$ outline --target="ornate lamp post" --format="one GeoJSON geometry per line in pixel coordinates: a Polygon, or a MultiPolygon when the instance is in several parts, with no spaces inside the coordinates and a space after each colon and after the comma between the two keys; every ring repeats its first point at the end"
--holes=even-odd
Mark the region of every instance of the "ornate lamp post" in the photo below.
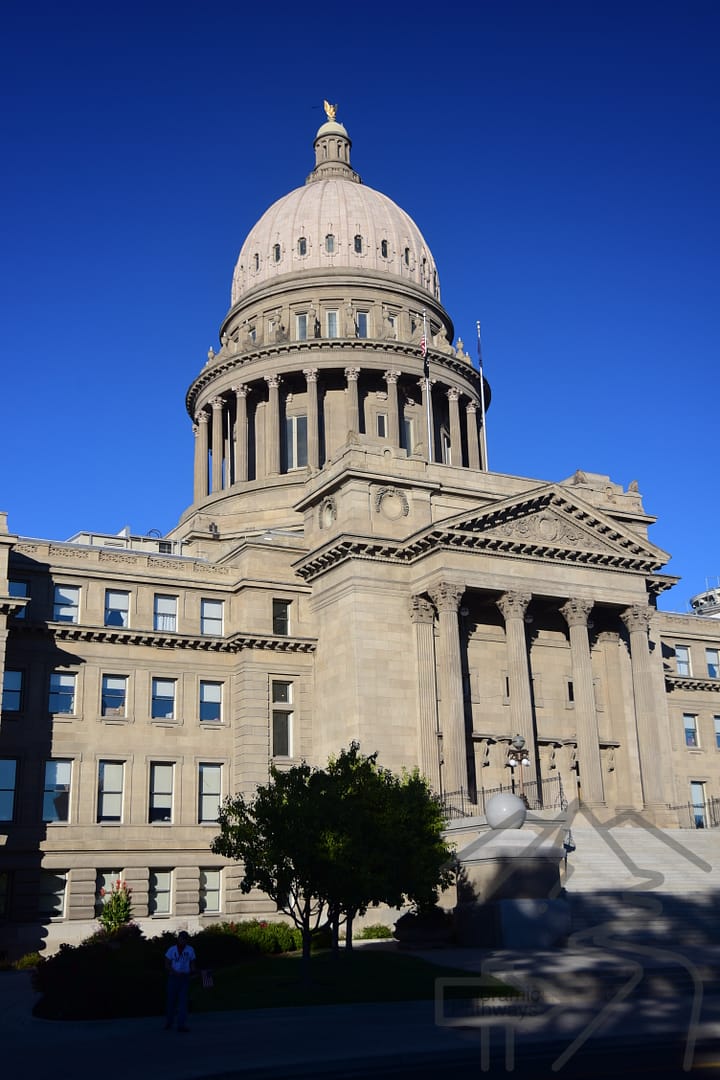
{"type": "Polygon", "coordinates": [[[514,790],[515,768],[519,768],[518,776],[519,796],[524,803],[529,808],[528,800],[524,792],[524,788],[523,767],[530,767],[530,761],[526,747],[526,740],[519,733],[512,740],[508,749],[508,765],[513,771],[513,788],[514,790]]]}

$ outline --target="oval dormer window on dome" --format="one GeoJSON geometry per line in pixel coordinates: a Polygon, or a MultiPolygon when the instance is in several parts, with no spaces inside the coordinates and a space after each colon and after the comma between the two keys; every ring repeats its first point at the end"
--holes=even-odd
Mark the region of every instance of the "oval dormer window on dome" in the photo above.
{"type": "Polygon", "coordinates": [[[335,238],[334,234],[328,233],[325,238],[325,249],[328,254],[335,254],[335,238]]]}
{"type": "Polygon", "coordinates": [[[410,251],[409,247],[405,247],[404,252],[404,259],[405,265],[409,267],[410,263],[410,251]]]}
{"type": "Polygon", "coordinates": [[[356,234],[354,238],[354,250],[356,254],[361,254],[363,249],[363,245],[362,238],[360,234],[356,234]]]}
{"type": "Polygon", "coordinates": [[[257,271],[259,270],[260,261],[259,258],[259,254],[255,253],[253,261],[254,266],[254,270],[257,271]]]}
{"type": "Polygon", "coordinates": [[[279,243],[276,243],[273,247],[273,258],[276,263],[280,261],[281,257],[281,247],[279,243]]]}
{"type": "Polygon", "coordinates": [[[307,239],[304,237],[300,237],[298,240],[298,255],[303,256],[307,255],[307,239]]]}
{"type": "Polygon", "coordinates": [[[381,242],[381,255],[384,259],[388,257],[388,242],[385,238],[381,242]]]}

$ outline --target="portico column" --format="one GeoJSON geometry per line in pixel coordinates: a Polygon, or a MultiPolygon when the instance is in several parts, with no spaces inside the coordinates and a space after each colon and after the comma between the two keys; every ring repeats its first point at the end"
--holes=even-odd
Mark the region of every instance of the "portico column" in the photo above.
{"type": "Polygon", "coordinates": [[[505,622],[507,650],[511,735],[520,734],[525,740],[531,765],[525,775],[528,782],[537,782],[536,750],[534,732],[529,664],[524,618],[531,599],[531,594],[511,591],[501,596],[497,603],[505,622]]]}
{"type": "Polygon", "coordinates": [[[317,385],[318,369],[303,369],[303,373],[306,379],[308,408],[307,419],[308,451],[308,465],[313,469],[319,469],[319,437],[318,414],[318,389],[317,385]]]}
{"type": "Polygon", "coordinates": [[[434,649],[434,611],[431,603],[420,595],[411,597],[410,612],[414,630],[417,664],[418,744],[418,764],[421,772],[428,780],[433,790],[439,793],[441,789],[439,745],[437,719],[437,692],[434,649]]]}
{"type": "Polygon", "coordinates": [[[436,380],[432,379],[421,379],[418,384],[420,388],[422,397],[422,407],[425,427],[426,429],[427,451],[427,458],[428,462],[434,462],[435,444],[435,427],[432,394],[432,386],[435,385],[436,380]]]}
{"type": "Polygon", "coordinates": [[[195,438],[194,469],[194,501],[198,501],[208,496],[208,425],[209,415],[203,410],[196,414],[193,431],[195,438]]]}
{"type": "Polygon", "coordinates": [[[359,410],[358,383],[360,368],[356,367],[345,367],[344,372],[347,382],[347,428],[349,432],[359,433],[360,429],[359,410]]]}
{"type": "Polygon", "coordinates": [[[266,427],[266,458],[268,475],[280,475],[280,427],[279,404],[279,387],[282,376],[276,375],[265,378],[269,391],[268,415],[266,427]]]}
{"type": "Polygon", "coordinates": [[[469,468],[475,470],[480,470],[480,459],[479,442],[477,420],[477,403],[471,400],[466,407],[467,425],[467,439],[469,468]]]}
{"type": "Polygon", "coordinates": [[[247,396],[249,392],[249,385],[241,385],[232,387],[236,395],[235,453],[235,483],[245,483],[248,478],[248,433],[247,410],[247,396]]]}
{"type": "Polygon", "coordinates": [[[582,801],[590,806],[603,804],[604,797],[598,723],[595,701],[591,660],[588,633],[588,617],[593,605],[591,601],[570,599],[559,609],[569,628],[573,683],[573,690],[576,725],[582,801]]]}
{"type": "Polygon", "coordinates": [[[216,397],[211,400],[212,410],[212,490],[214,494],[222,489],[223,439],[223,397],[216,397]]]}
{"type": "Polygon", "coordinates": [[[442,581],[429,594],[438,612],[438,644],[437,667],[440,691],[439,713],[443,744],[442,789],[446,793],[468,790],[467,752],[464,710],[458,610],[465,587],[442,581]]]}
{"type": "Polygon", "coordinates": [[[641,771],[641,783],[645,805],[660,807],[667,802],[663,790],[663,760],[664,740],[657,719],[650,653],[648,643],[651,615],[650,609],[639,604],[623,611],[620,616],[629,633],[634,703],[641,771]]]}
{"type": "Polygon", "coordinates": [[[459,401],[460,391],[455,387],[450,387],[447,392],[449,403],[450,425],[451,463],[456,466],[462,466],[462,445],[460,429],[459,401]]]}
{"type": "Polygon", "coordinates": [[[387,384],[388,398],[388,440],[390,444],[395,447],[399,447],[400,443],[399,432],[399,412],[397,388],[397,383],[401,372],[396,370],[389,370],[384,373],[384,378],[387,384]]]}

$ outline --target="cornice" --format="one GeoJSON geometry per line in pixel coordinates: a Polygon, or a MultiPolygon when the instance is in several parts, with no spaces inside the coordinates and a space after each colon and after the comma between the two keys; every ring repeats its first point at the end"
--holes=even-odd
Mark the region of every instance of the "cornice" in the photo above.
{"type": "Polygon", "coordinates": [[[18,624],[13,628],[13,632],[30,633],[39,633],[58,641],[111,644],[128,647],[142,647],[209,652],[236,653],[249,648],[281,652],[311,653],[315,651],[316,645],[315,639],[255,634],[239,632],[221,638],[126,629],[91,627],[65,623],[51,624],[18,624]]]}
{"type": "Polygon", "coordinates": [[[689,691],[703,691],[720,692],[720,679],[702,678],[675,675],[670,673],[665,673],[665,683],[668,691],[678,690],[689,691]]]}

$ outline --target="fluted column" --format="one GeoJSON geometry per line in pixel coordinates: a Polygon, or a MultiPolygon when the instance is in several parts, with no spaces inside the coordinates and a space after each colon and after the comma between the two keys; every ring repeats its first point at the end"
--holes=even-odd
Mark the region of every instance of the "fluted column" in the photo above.
{"type": "Polygon", "coordinates": [[[604,800],[603,780],[599,741],[599,731],[595,700],[588,630],[588,617],[593,606],[591,601],[570,599],[559,609],[569,628],[578,752],[582,801],[590,806],[602,804],[604,800]]]}
{"type": "Polygon", "coordinates": [[[620,616],[629,633],[634,703],[641,771],[641,781],[645,805],[663,806],[666,802],[662,777],[663,767],[662,753],[663,742],[657,721],[651,661],[648,640],[651,618],[651,610],[639,604],[623,611],[620,616]]]}
{"type": "Polygon", "coordinates": [[[459,403],[460,391],[455,387],[450,387],[447,392],[449,403],[451,458],[453,466],[462,466],[462,445],[460,424],[459,403]]]}
{"type": "Polygon", "coordinates": [[[204,410],[196,414],[193,430],[195,441],[194,466],[194,502],[200,500],[208,496],[208,426],[209,416],[204,410]]]}
{"type": "Polygon", "coordinates": [[[477,421],[477,403],[471,400],[466,407],[468,456],[469,468],[475,470],[480,470],[480,456],[479,441],[477,421]]]}
{"type": "Polygon", "coordinates": [[[432,388],[435,384],[436,380],[432,379],[421,379],[418,384],[420,388],[422,397],[423,421],[426,431],[427,453],[427,458],[428,462],[433,462],[435,453],[435,427],[432,394],[432,388]]]}
{"type": "Polygon", "coordinates": [[[308,454],[308,465],[313,469],[319,469],[319,435],[318,412],[318,388],[317,384],[318,374],[318,368],[302,370],[306,379],[308,410],[307,416],[308,454]]]}
{"type": "Polygon", "coordinates": [[[531,599],[531,594],[512,591],[504,594],[496,603],[505,621],[507,652],[510,710],[512,735],[519,734],[525,738],[530,765],[525,777],[527,781],[537,782],[536,749],[532,710],[532,700],[529,663],[524,618],[531,599]]]}
{"type": "Polygon", "coordinates": [[[388,440],[390,444],[395,447],[399,447],[400,443],[399,430],[399,411],[397,387],[397,383],[401,372],[396,370],[389,370],[384,373],[384,378],[387,384],[388,398],[388,440]]]}
{"type": "Polygon", "coordinates": [[[360,429],[358,387],[358,381],[360,372],[360,368],[356,367],[345,367],[344,372],[347,382],[347,428],[348,432],[359,433],[360,429]]]}
{"type": "Polygon", "coordinates": [[[222,397],[216,397],[211,400],[212,410],[212,493],[222,490],[223,472],[223,407],[224,403],[222,397]]]}
{"type": "Polygon", "coordinates": [[[279,403],[279,386],[281,382],[281,375],[265,377],[269,392],[268,414],[266,428],[266,458],[268,475],[280,475],[280,426],[279,403]]]}
{"type": "Polygon", "coordinates": [[[417,664],[418,749],[418,765],[421,772],[427,779],[435,792],[440,792],[441,788],[439,747],[437,717],[437,686],[434,649],[434,610],[429,601],[420,596],[413,596],[411,600],[410,613],[414,629],[417,664]]]}
{"type": "Polygon", "coordinates": [[[442,785],[444,792],[468,791],[467,751],[465,725],[458,611],[464,588],[452,583],[443,582],[429,592],[438,613],[438,645],[437,668],[440,691],[439,713],[443,744],[442,785]]]}
{"type": "Polygon", "coordinates": [[[232,388],[236,395],[235,453],[234,483],[245,483],[248,479],[248,431],[247,406],[247,396],[249,392],[249,385],[242,384],[232,388]]]}

